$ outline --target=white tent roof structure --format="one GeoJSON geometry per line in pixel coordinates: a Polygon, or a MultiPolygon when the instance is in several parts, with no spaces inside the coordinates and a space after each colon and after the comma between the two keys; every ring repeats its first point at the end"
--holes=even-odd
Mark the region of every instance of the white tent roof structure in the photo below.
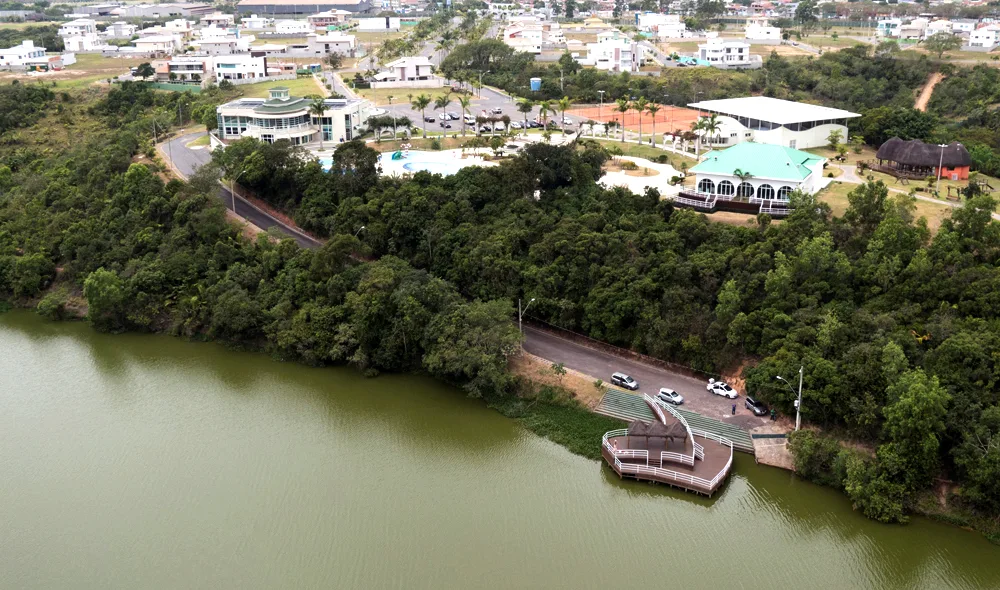
{"type": "Polygon", "coordinates": [[[742,117],[762,120],[783,125],[789,124],[860,117],[860,114],[834,108],[759,96],[704,101],[688,104],[689,107],[738,118],[742,117]]]}

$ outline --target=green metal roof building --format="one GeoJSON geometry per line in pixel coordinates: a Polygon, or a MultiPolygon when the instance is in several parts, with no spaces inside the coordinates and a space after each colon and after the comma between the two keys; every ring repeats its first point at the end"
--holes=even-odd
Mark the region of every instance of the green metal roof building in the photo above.
{"type": "Polygon", "coordinates": [[[795,190],[813,193],[825,186],[822,173],[825,158],[785,146],[744,142],[724,150],[708,152],[700,163],[691,168],[690,172],[696,175],[697,192],[732,199],[787,200],[789,193],[795,190]]]}

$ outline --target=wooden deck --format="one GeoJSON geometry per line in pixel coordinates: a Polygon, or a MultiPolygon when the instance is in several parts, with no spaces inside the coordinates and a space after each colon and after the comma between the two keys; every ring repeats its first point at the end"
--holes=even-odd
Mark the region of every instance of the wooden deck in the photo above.
{"type": "MultiPolygon", "coordinates": [[[[609,436],[608,441],[612,447],[602,446],[602,454],[609,465],[620,477],[669,485],[711,497],[726,481],[732,461],[732,447],[709,438],[695,436],[695,441],[704,448],[704,459],[695,460],[693,466],[669,459],[660,461],[660,451],[683,452],[678,448],[673,448],[668,442],[666,450],[663,444],[650,444],[647,449],[643,438],[622,436],[609,436]],[[644,456],[625,457],[621,451],[647,451],[649,459],[644,456]],[[615,444],[618,448],[618,458],[613,455],[615,444]]],[[[692,441],[687,440],[684,445],[691,453],[692,441]]],[[[675,443],[677,447],[683,446],[675,443]]]]}

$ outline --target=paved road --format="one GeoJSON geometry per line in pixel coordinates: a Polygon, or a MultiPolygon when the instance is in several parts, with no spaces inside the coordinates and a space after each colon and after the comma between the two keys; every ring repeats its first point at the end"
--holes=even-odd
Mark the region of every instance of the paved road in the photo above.
{"type": "Polygon", "coordinates": [[[710,417],[719,419],[746,428],[751,428],[767,423],[766,419],[755,416],[744,407],[744,395],[733,401],[708,393],[706,389],[707,380],[698,379],[586,347],[543,331],[524,326],[524,347],[525,351],[554,363],[562,363],[566,367],[608,382],[613,372],[624,372],[636,379],[640,385],[639,391],[653,395],[662,387],[673,389],[685,397],[684,407],[710,417]],[[737,414],[733,417],[731,407],[734,401],[737,405],[737,414]]]}
{"type": "MultiPolygon", "coordinates": [[[[275,227],[294,238],[299,245],[306,248],[313,248],[321,246],[320,242],[285,224],[241,197],[237,196],[234,210],[234,203],[230,190],[220,187],[218,196],[225,206],[254,225],[265,230],[275,227]]],[[[207,147],[188,148],[187,144],[201,136],[205,133],[199,132],[178,137],[160,146],[161,152],[165,154],[173,163],[178,172],[186,178],[211,159],[211,153],[207,147]]]]}

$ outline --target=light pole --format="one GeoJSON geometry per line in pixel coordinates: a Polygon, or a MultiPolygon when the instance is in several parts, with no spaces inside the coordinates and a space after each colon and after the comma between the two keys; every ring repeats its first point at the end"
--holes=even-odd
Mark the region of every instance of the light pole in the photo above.
{"type": "Polygon", "coordinates": [[[364,225],[363,225],[355,232],[354,237],[357,238],[361,231],[366,230],[366,226],[364,225]]]}
{"type": "Polygon", "coordinates": [[[604,122],[603,114],[604,112],[604,90],[598,90],[597,92],[601,97],[601,104],[597,108],[597,120],[601,122],[601,126],[603,124],[605,133],[608,129],[608,124],[604,122]]]}
{"type": "Polygon", "coordinates": [[[531,303],[535,301],[535,298],[530,299],[526,305],[525,304],[522,310],[521,300],[519,297],[518,302],[518,308],[519,328],[519,332],[523,338],[523,333],[522,322],[523,316],[526,312],[531,303]]]}
{"type": "MultiPolygon", "coordinates": [[[[801,416],[802,394],[803,377],[804,367],[800,367],[799,375],[800,377],[799,386],[796,403],[795,402],[796,412],[796,418],[795,431],[800,430],[801,416]]],[[[787,380],[780,376],[776,376],[776,379],[780,380],[788,385],[793,394],[795,394],[795,390],[787,380]]]]}
{"type": "Polygon", "coordinates": [[[488,71],[480,72],[479,75],[479,98],[482,98],[482,86],[483,88],[482,81],[483,75],[486,73],[490,73],[490,71],[486,70],[488,71]]]}
{"type": "Polygon", "coordinates": [[[236,182],[243,173],[247,170],[244,168],[235,177],[230,179],[230,189],[232,204],[232,208],[234,215],[237,214],[236,210],[235,191],[234,187],[236,182]]]}
{"type": "Polygon", "coordinates": [[[947,146],[947,144],[939,144],[940,149],[939,167],[938,165],[937,174],[936,191],[938,198],[940,195],[940,183],[942,172],[944,150],[947,146]]]}

